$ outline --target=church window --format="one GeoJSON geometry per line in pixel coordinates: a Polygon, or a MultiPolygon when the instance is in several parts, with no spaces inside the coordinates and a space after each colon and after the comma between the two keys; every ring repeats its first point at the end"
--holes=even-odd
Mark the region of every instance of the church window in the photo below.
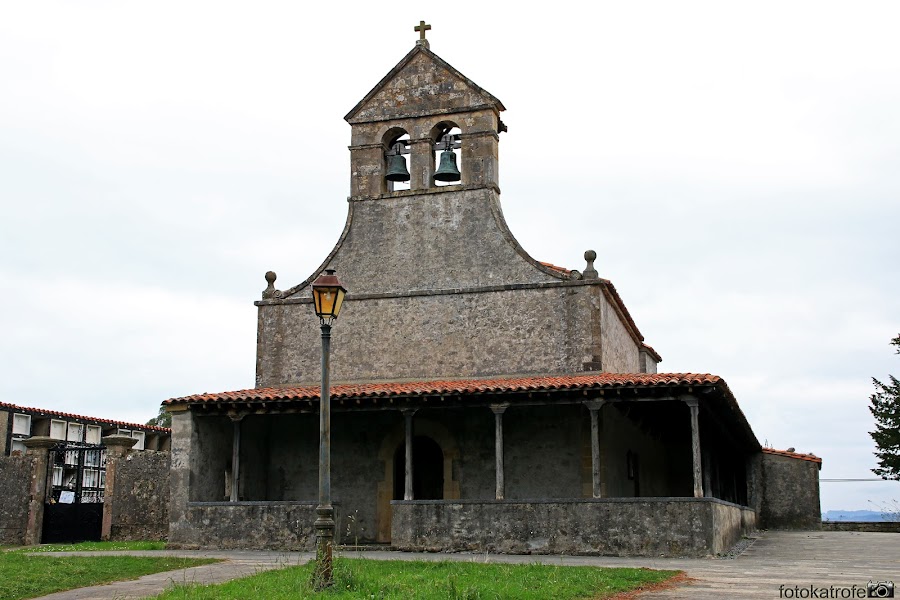
{"type": "Polygon", "coordinates": [[[432,131],[432,137],[435,141],[434,148],[434,158],[436,166],[434,177],[435,186],[457,185],[461,180],[460,166],[461,162],[461,131],[453,122],[441,122],[432,131]]]}

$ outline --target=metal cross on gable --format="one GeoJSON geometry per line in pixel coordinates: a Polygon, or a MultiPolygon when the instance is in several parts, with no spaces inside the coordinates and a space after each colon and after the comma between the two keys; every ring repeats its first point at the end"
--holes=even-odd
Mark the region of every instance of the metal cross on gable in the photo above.
{"type": "Polygon", "coordinates": [[[426,31],[433,29],[430,24],[426,24],[424,20],[421,20],[419,25],[414,27],[414,31],[419,32],[420,36],[419,40],[426,40],[426,31]]]}

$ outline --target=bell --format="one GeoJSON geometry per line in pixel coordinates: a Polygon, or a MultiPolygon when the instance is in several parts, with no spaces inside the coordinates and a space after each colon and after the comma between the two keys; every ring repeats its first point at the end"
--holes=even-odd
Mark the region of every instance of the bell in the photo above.
{"type": "Polygon", "coordinates": [[[445,150],[441,154],[439,167],[434,175],[434,180],[445,182],[455,182],[460,181],[461,176],[456,164],[456,156],[454,152],[449,150],[445,150]]]}
{"type": "Polygon", "coordinates": [[[395,154],[388,157],[388,169],[385,177],[388,181],[397,182],[405,182],[410,180],[410,174],[407,169],[405,157],[400,154],[395,154]]]}

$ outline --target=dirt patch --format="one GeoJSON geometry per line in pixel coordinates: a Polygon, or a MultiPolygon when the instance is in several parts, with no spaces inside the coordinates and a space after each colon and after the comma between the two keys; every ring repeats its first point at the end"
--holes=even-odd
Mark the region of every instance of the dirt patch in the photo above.
{"type": "Polygon", "coordinates": [[[685,585],[689,585],[697,580],[688,576],[683,570],[670,579],[654,584],[650,584],[628,592],[623,592],[610,597],[609,600],[634,600],[644,593],[666,590],[685,585]]]}

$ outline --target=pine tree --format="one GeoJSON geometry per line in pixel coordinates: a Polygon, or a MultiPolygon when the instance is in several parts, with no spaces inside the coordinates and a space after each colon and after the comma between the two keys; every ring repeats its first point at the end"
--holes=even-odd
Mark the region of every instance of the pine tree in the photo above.
{"type": "MultiPolygon", "coordinates": [[[[876,421],[876,430],[870,433],[878,449],[874,454],[878,457],[879,467],[872,469],[875,474],[887,480],[900,480],[900,382],[894,375],[889,375],[890,382],[886,384],[872,378],[877,391],[870,396],[871,405],[869,409],[876,421]]],[[[897,347],[897,354],[900,354],[900,334],[892,340],[891,344],[897,347]]]]}

